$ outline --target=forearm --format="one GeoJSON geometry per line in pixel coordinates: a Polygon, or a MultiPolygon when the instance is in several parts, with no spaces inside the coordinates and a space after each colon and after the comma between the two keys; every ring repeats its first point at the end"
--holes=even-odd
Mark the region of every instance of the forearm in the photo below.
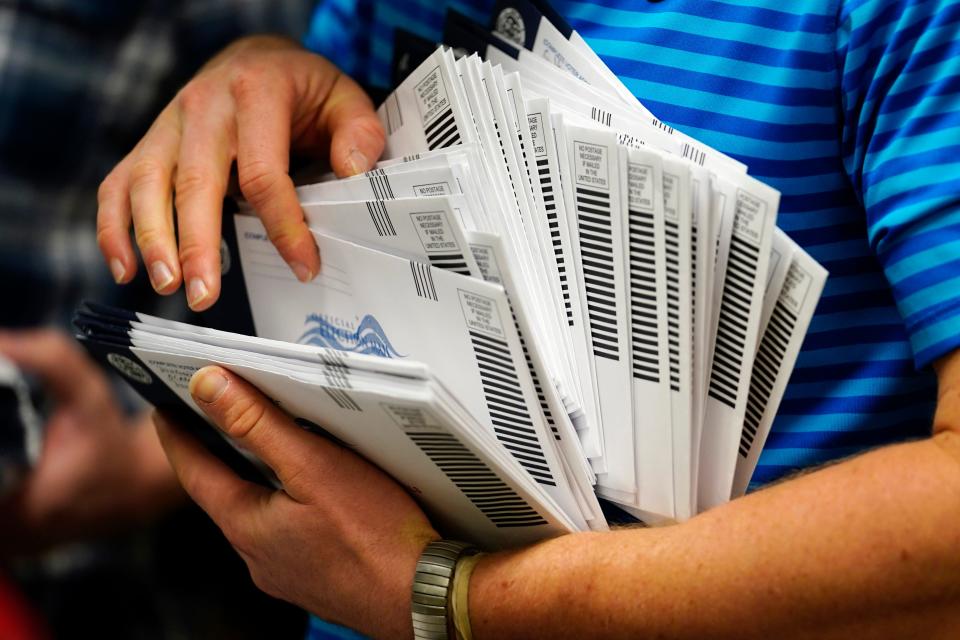
{"type": "Polygon", "coordinates": [[[945,431],[932,439],[878,450],[750,495],[674,527],[570,535],[518,552],[494,556],[478,567],[471,582],[470,609],[475,637],[588,637],[598,635],[642,637],[810,637],[846,637],[859,632],[874,637],[934,636],[956,632],[960,619],[960,436],[945,431]]]}

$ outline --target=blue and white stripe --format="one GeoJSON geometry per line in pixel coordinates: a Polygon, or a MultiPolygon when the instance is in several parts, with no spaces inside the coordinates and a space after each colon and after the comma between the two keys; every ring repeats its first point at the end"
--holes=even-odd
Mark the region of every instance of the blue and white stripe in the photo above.
{"type": "MultiPolygon", "coordinates": [[[[936,387],[929,364],[960,344],[960,0],[810,0],[794,3],[770,0],[599,0],[591,2],[556,2],[556,6],[620,78],[660,118],[749,165],[750,173],[783,192],[779,225],[832,273],[754,478],[754,487],[789,473],[884,444],[929,434],[936,387]]],[[[318,8],[306,43],[370,86],[387,87],[390,78],[393,28],[400,27],[429,39],[439,39],[448,6],[487,24],[492,2],[420,0],[400,4],[370,0],[330,0],[318,8]]]]}

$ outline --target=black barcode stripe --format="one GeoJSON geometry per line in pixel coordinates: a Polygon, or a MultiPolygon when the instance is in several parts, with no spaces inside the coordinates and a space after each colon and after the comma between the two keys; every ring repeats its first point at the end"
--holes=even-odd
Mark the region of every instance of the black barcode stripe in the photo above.
{"type": "Polygon", "coordinates": [[[680,392],[679,335],[679,225],[674,221],[665,219],[665,258],[667,278],[667,299],[669,371],[672,391],[680,392]]]}
{"type": "MultiPolygon", "coordinates": [[[[498,439],[512,452],[519,462],[541,485],[557,486],[551,472],[536,434],[507,342],[475,331],[469,331],[478,367],[487,408],[498,439]]],[[[531,373],[536,375],[529,355],[525,353],[531,373]]],[[[536,382],[538,396],[542,396],[542,390],[536,382]]]]}
{"type": "Polygon", "coordinates": [[[452,112],[452,108],[448,108],[435,117],[431,122],[424,127],[424,133],[428,141],[435,140],[444,132],[448,130],[455,119],[452,112]]]}
{"type": "Polygon", "coordinates": [[[684,143],[682,151],[682,157],[690,160],[698,165],[703,166],[706,158],[706,152],[701,150],[694,146],[688,143],[684,143]]]}
{"type": "Polygon", "coordinates": [[[427,256],[430,262],[431,266],[464,275],[470,275],[470,271],[464,256],[462,253],[454,253],[450,254],[430,254],[427,256]]]}
{"type": "Polygon", "coordinates": [[[397,235],[396,231],[386,207],[382,201],[368,201],[366,205],[369,214],[380,237],[393,236],[397,235]]]}
{"type": "Polygon", "coordinates": [[[547,524],[546,520],[518,494],[495,474],[488,466],[450,434],[430,432],[409,432],[408,436],[476,507],[498,528],[533,526],[547,524]]]}
{"type": "Polygon", "coordinates": [[[613,245],[609,195],[577,186],[576,192],[578,228],[582,267],[584,275],[588,312],[591,327],[593,351],[596,356],[619,361],[619,339],[616,320],[617,307],[614,280],[613,245]]]}
{"type": "Polygon", "coordinates": [[[358,404],[351,398],[347,392],[341,389],[333,388],[333,389],[324,387],[324,390],[333,401],[342,409],[360,412],[362,411],[358,404]]]}
{"type": "Polygon", "coordinates": [[[735,408],[737,391],[742,371],[751,298],[756,277],[758,250],[734,235],[731,240],[728,267],[722,294],[716,341],[717,345],[711,375],[709,395],[730,407],[735,408]]]}
{"type": "Polygon", "coordinates": [[[643,301],[645,297],[657,295],[654,276],[656,269],[653,214],[638,211],[628,210],[631,305],[632,350],[633,378],[659,383],[660,375],[656,305],[643,301]]]}
{"type": "Polygon", "coordinates": [[[691,229],[691,344],[697,345],[696,335],[697,313],[696,315],[697,301],[697,259],[698,253],[697,249],[698,229],[697,224],[692,224],[691,229]]]}
{"type": "Polygon", "coordinates": [[[375,199],[379,200],[396,199],[387,175],[383,169],[373,169],[367,173],[368,179],[375,199]]]}
{"type": "Polygon", "coordinates": [[[611,123],[612,114],[604,110],[594,106],[595,107],[591,107],[591,119],[604,124],[609,127],[611,123]]]}
{"type": "Polygon", "coordinates": [[[669,133],[672,134],[674,133],[674,128],[660,121],[656,118],[652,118],[652,124],[656,127],[669,133]]]}
{"type": "Polygon", "coordinates": [[[797,317],[778,299],[759,346],[753,368],[745,418],[739,448],[739,452],[742,457],[747,457],[757,435],[760,422],[769,402],[771,394],[785,356],[788,342],[797,322],[797,317]]]}
{"type": "Polygon", "coordinates": [[[531,376],[532,382],[544,417],[556,441],[561,440],[556,424],[551,412],[541,385],[537,372],[530,355],[522,332],[511,303],[510,308],[514,323],[519,339],[526,363],[531,376]]]}
{"type": "Polygon", "coordinates": [[[426,264],[415,261],[410,261],[410,265],[418,297],[438,301],[438,297],[433,280],[430,266],[426,264]]]}
{"type": "MultiPolygon", "coordinates": [[[[319,359],[325,365],[321,370],[323,374],[326,384],[339,389],[352,389],[349,379],[345,358],[342,354],[335,351],[329,351],[319,354],[319,359]]],[[[342,408],[352,408],[360,412],[360,408],[347,394],[345,406],[342,397],[334,395],[328,389],[328,394],[342,408]]]]}
{"type": "Polygon", "coordinates": [[[565,263],[562,249],[558,218],[547,158],[543,158],[536,161],[550,234],[554,249],[554,254],[558,269],[559,281],[565,310],[569,326],[573,326],[574,323],[565,263]]]}

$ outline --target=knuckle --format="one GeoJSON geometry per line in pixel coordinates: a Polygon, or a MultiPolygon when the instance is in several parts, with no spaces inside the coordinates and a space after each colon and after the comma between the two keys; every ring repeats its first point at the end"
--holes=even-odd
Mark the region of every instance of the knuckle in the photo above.
{"type": "Polygon", "coordinates": [[[234,62],[229,84],[231,94],[238,104],[245,104],[254,99],[264,90],[264,86],[269,77],[269,73],[263,64],[250,55],[241,53],[234,62]]]}
{"type": "Polygon", "coordinates": [[[362,132],[370,137],[379,141],[385,142],[386,138],[386,134],[383,126],[377,117],[373,116],[358,119],[356,125],[362,132]]]}
{"type": "Polygon", "coordinates": [[[131,192],[160,185],[167,181],[167,173],[166,169],[162,163],[148,156],[139,158],[131,167],[130,176],[130,188],[131,192]]]}
{"type": "Polygon", "coordinates": [[[180,92],[177,99],[182,113],[188,117],[194,114],[201,113],[209,107],[210,102],[213,92],[213,88],[208,81],[201,77],[197,77],[190,81],[180,92]]]}
{"type": "Polygon", "coordinates": [[[101,253],[108,257],[107,255],[111,248],[114,238],[114,229],[109,226],[98,224],[96,235],[96,242],[101,253]]]}
{"type": "Polygon", "coordinates": [[[265,201],[283,185],[285,174],[263,160],[249,160],[238,163],[238,169],[239,187],[245,198],[253,204],[265,201]]]}
{"type": "Polygon", "coordinates": [[[266,416],[267,408],[264,403],[252,398],[238,398],[226,411],[224,417],[224,430],[232,437],[236,439],[244,439],[249,438],[262,422],[266,416]]]}
{"type": "Polygon", "coordinates": [[[97,195],[98,204],[101,206],[115,199],[121,195],[121,189],[119,185],[119,181],[114,172],[110,172],[98,186],[97,195]]]}
{"type": "Polygon", "coordinates": [[[300,240],[297,227],[291,225],[283,224],[285,225],[273,226],[267,229],[268,236],[271,242],[282,254],[291,251],[298,245],[300,240]]]}
{"type": "Polygon", "coordinates": [[[187,203],[199,193],[216,185],[216,178],[213,172],[207,169],[197,166],[183,166],[178,169],[175,187],[175,194],[177,207],[179,208],[185,203],[187,203]]]}
{"type": "Polygon", "coordinates": [[[143,250],[161,246],[164,242],[165,238],[164,232],[157,226],[141,226],[135,230],[135,239],[138,246],[143,250]]]}
{"type": "Polygon", "coordinates": [[[179,259],[181,264],[185,271],[190,267],[196,267],[203,264],[209,258],[209,253],[205,251],[205,247],[195,241],[189,241],[181,240],[179,251],[179,259]]]}
{"type": "Polygon", "coordinates": [[[247,531],[239,526],[230,519],[226,519],[218,524],[224,536],[231,545],[241,554],[247,556],[252,555],[252,546],[247,531]]]}

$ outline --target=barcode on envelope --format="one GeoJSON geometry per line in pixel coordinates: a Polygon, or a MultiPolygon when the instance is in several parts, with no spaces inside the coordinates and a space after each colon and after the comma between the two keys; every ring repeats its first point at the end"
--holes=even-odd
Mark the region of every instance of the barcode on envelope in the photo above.
{"type": "Polygon", "coordinates": [[[366,206],[371,219],[377,232],[380,237],[396,236],[397,234],[389,214],[383,202],[379,200],[366,202],[366,206]]]}
{"type": "Polygon", "coordinates": [[[507,342],[473,330],[469,332],[481,379],[481,384],[495,434],[500,442],[529,473],[541,484],[552,486],[556,484],[539,442],[520,384],[507,342]]]}
{"type": "Polygon", "coordinates": [[[574,323],[568,282],[567,269],[563,255],[562,244],[556,207],[556,201],[547,158],[536,159],[537,170],[542,192],[553,251],[557,266],[561,292],[568,324],[572,327],[574,323]]]}
{"type": "Polygon", "coordinates": [[[498,528],[535,526],[547,524],[543,517],[509,486],[504,482],[480,459],[450,434],[433,432],[407,432],[408,436],[418,447],[471,502],[498,528]]]}
{"type": "Polygon", "coordinates": [[[591,119],[602,124],[609,127],[611,124],[612,114],[602,109],[592,105],[591,110],[591,119]]]}
{"type": "Polygon", "coordinates": [[[652,121],[653,126],[668,133],[672,135],[674,132],[674,128],[670,126],[665,124],[657,118],[653,118],[652,121]]]}
{"type": "Polygon", "coordinates": [[[431,266],[463,275],[471,275],[463,253],[446,253],[444,254],[428,254],[428,258],[430,262],[431,266]]]}
{"type": "Polygon", "coordinates": [[[656,268],[654,236],[654,217],[652,213],[629,210],[630,301],[633,374],[634,378],[658,383],[660,378],[659,363],[659,340],[657,324],[656,285],[656,268]]]}
{"type": "Polygon", "coordinates": [[[358,404],[353,400],[347,392],[340,389],[332,388],[324,388],[324,390],[333,401],[342,409],[360,412],[362,410],[358,404]]]}
{"type": "Polygon", "coordinates": [[[528,369],[530,373],[535,392],[544,417],[553,435],[556,440],[561,440],[555,421],[551,412],[537,373],[515,314],[511,306],[511,312],[520,343],[528,369]]]}
{"type": "Polygon", "coordinates": [[[744,458],[748,456],[778,376],[793,332],[797,321],[797,316],[785,306],[782,300],[778,300],[760,343],[753,366],[745,418],[740,442],[739,453],[744,458]]]}
{"type": "Polygon", "coordinates": [[[665,249],[668,332],[668,342],[670,385],[672,391],[680,392],[679,334],[679,227],[677,223],[668,219],[665,222],[665,249]]]}
{"type": "Polygon", "coordinates": [[[691,161],[698,165],[703,166],[707,156],[706,152],[693,145],[685,142],[682,149],[682,157],[691,161]]]}
{"type": "Polygon", "coordinates": [[[438,297],[432,276],[430,265],[415,261],[410,261],[410,267],[418,297],[438,301],[438,297]]]}
{"type": "Polygon", "coordinates": [[[382,168],[376,168],[367,172],[366,175],[370,184],[373,195],[378,200],[396,199],[395,198],[388,176],[382,168]]]}
{"type": "Polygon", "coordinates": [[[429,150],[433,150],[453,146],[460,142],[460,137],[458,132],[455,118],[452,109],[448,107],[429,124],[425,126],[424,132],[429,150]]]}
{"type": "Polygon", "coordinates": [[[758,249],[734,234],[731,239],[727,269],[721,299],[715,350],[710,382],[709,395],[731,408],[735,407],[746,345],[746,335],[751,303],[757,272],[759,253],[758,249]]]}
{"type": "Polygon", "coordinates": [[[619,339],[617,323],[617,304],[614,281],[614,266],[610,203],[609,194],[577,186],[576,193],[577,216],[582,269],[584,279],[594,355],[615,361],[619,361],[619,339]]]}

